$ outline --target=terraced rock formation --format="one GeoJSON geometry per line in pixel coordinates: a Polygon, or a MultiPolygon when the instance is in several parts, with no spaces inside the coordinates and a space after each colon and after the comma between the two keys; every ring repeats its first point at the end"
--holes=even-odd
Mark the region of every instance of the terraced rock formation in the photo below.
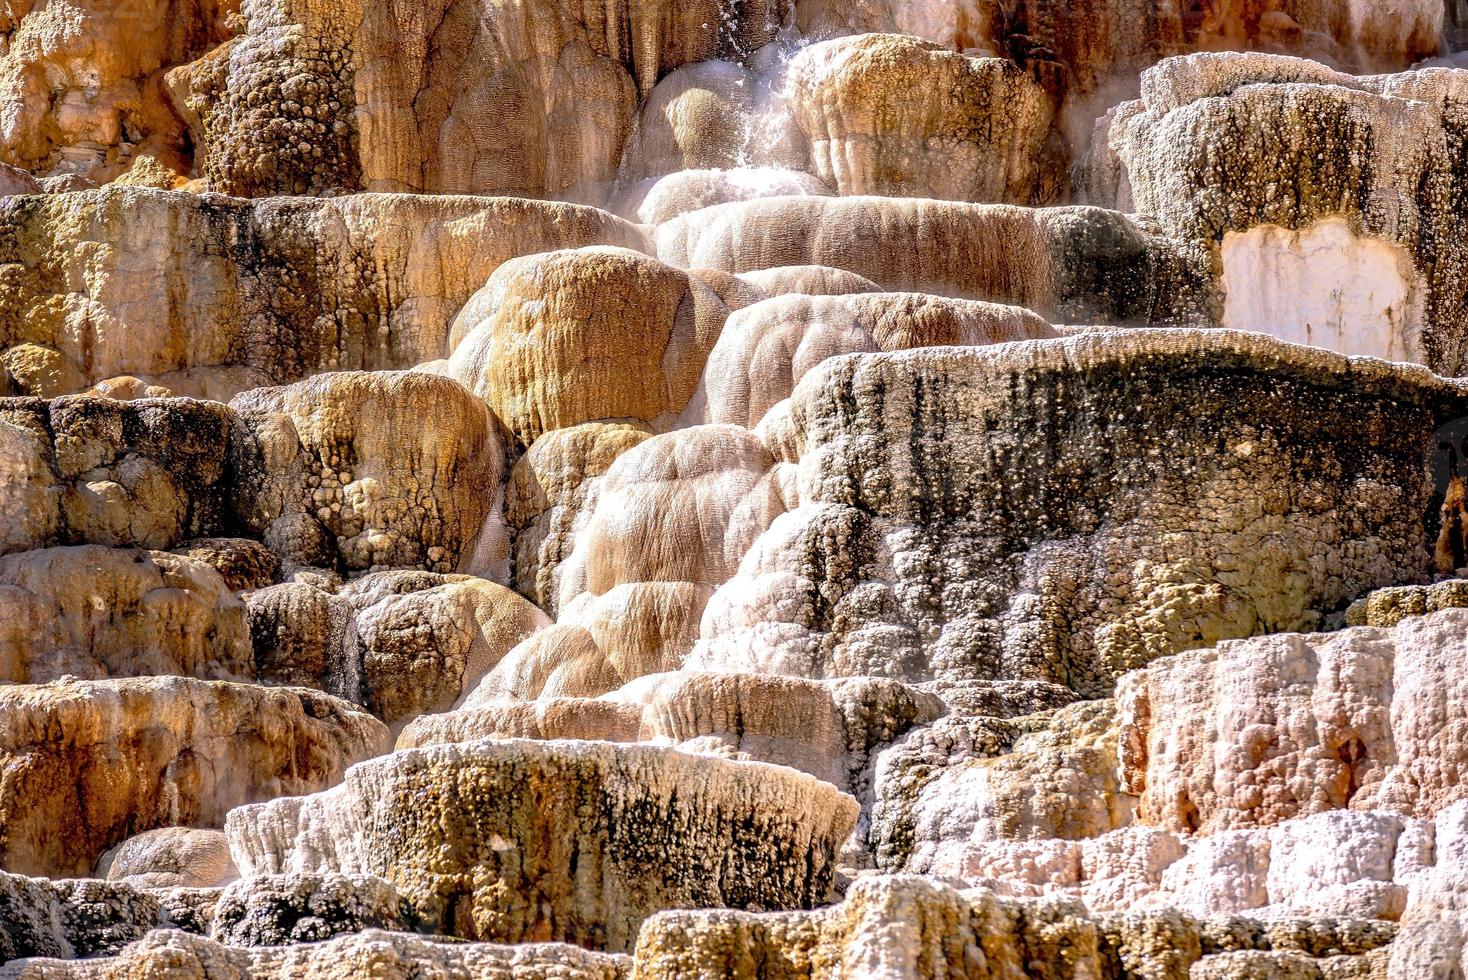
{"type": "Polygon", "coordinates": [[[894,978],[1452,980],[1468,967],[1468,62],[1451,44],[1468,13],[1440,0],[345,0],[21,0],[0,5],[0,978],[545,978],[894,978]]]}

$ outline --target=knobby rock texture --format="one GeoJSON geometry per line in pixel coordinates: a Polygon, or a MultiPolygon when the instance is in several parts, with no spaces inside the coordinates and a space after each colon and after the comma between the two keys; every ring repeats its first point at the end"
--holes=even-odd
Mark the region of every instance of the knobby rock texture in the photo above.
{"type": "Polygon", "coordinates": [[[0,979],[258,978],[1235,980],[1452,980],[1468,966],[1468,116],[1468,10],[1438,0],[15,0],[0,6],[0,979]]]}

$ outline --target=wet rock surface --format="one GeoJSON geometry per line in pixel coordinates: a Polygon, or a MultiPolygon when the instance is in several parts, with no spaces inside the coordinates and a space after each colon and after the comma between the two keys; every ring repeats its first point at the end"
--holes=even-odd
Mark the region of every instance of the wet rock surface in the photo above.
{"type": "Polygon", "coordinates": [[[1468,223],[1468,13],[1441,0],[344,0],[20,0],[0,5],[0,978],[1082,978],[1427,978],[1462,974],[1468,942],[1468,762],[1463,683],[1468,625],[1468,223]]]}

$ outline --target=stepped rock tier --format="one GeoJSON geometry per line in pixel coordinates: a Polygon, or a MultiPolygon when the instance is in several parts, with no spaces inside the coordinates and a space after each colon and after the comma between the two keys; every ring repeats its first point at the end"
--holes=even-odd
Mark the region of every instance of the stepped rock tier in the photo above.
{"type": "Polygon", "coordinates": [[[663,908],[721,906],[744,908],[808,907],[823,899],[834,875],[836,852],[856,821],[857,804],[833,786],[783,768],[754,764],[706,761],[664,748],[504,740],[405,751],[352,769],[341,787],[320,794],[239,808],[229,818],[227,832],[245,875],[311,870],[320,864],[384,876],[397,887],[419,922],[465,938],[512,942],[543,937],[616,950],[630,950],[644,917],[663,908]],[[788,806],[761,808],[770,797],[788,801],[788,806]]]}
{"type": "Polygon", "coordinates": [[[0,980],[457,978],[461,980],[979,980],[1450,980],[1468,969],[1468,50],[1468,4],[1439,0],[16,0],[0,6],[0,980]]]}
{"type": "Polygon", "coordinates": [[[1421,516],[1430,495],[1422,438],[1403,438],[1402,420],[1421,411],[1423,433],[1464,411],[1463,390],[1420,372],[1282,345],[1253,335],[1185,330],[1142,331],[985,348],[946,348],[827,360],[760,426],[770,444],[795,468],[800,505],[776,518],[709,602],[694,663],[813,676],[885,675],[913,681],[1040,680],[1066,685],[1088,698],[1109,695],[1119,674],[1159,656],[1233,637],[1313,628],[1340,603],[1402,575],[1426,576],[1430,562],[1421,516]]]}

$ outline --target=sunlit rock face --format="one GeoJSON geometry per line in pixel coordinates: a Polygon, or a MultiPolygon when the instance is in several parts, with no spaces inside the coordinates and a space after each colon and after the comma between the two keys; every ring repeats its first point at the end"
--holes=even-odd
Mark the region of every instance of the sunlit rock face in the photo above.
{"type": "Polygon", "coordinates": [[[1226,232],[1222,249],[1225,303],[1222,321],[1225,327],[1269,333],[1289,342],[1397,361],[1421,360],[1419,338],[1425,326],[1425,289],[1409,253],[1393,243],[1357,238],[1343,220],[1330,219],[1295,233],[1274,225],[1261,225],[1244,232],[1226,232]]]}
{"type": "Polygon", "coordinates": [[[1080,903],[1060,898],[1027,902],[1001,899],[983,890],[961,891],[929,879],[897,874],[857,880],[842,903],[812,912],[752,913],[668,912],[651,920],[640,937],[636,953],[639,975],[658,977],[759,975],[742,967],[747,962],[815,962],[841,973],[901,977],[1036,975],[1033,964],[1060,964],[1053,976],[1128,976],[1135,970],[1155,971],[1162,976],[1290,976],[1319,976],[1323,964],[1348,971],[1382,971],[1392,950],[1393,930],[1370,924],[1328,924],[1323,928],[1304,920],[1243,924],[1237,929],[1170,910],[1119,915],[1090,915],[1080,903]],[[1239,957],[1257,973],[1235,973],[1239,957]]]}
{"type": "Polygon", "coordinates": [[[1204,54],[1170,60],[1145,73],[1140,102],[1123,104],[1103,127],[1096,171],[1107,185],[1101,199],[1156,216],[1171,235],[1193,245],[1223,270],[1218,289],[1224,325],[1265,329],[1279,337],[1348,352],[1415,360],[1451,374],[1460,370],[1465,328],[1462,181],[1465,91],[1460,71],[1434,68],[1394,75],[1356,78],[1298,58],[1204,54]]]}
{"type": "Polygon", "coordinates": [[[876,755],[869,836],[878,867],[936,875],[1018,898],[1067,898],[1097,913],[1176,909],[1195,916],[1249,915],[1273,922],[1299,916],[1368,920],[1422,929],[1461,904],[1462,863],[1456,845],[1467,809],[1451,769],[1438,769],[1438,761],[1457,758],[1458,721],[1442,708],[1456,697],[1462,609],[1404,621],[1393,630],[1361,628],[1330,634],[1258,637],[1168,659],[1122,679],[1118,697],[1007,719],[954,714],[909,732],[876,755]]]}
{"type": "Polygon", "coordinates": [[[1376,924],[1381,934],[1390,935],[1410,906],[1410,895],[1426,889],[1436,870],[1422,863],[1421,844],[1438,830],[1433,821],[1409,821],[1393,813],[1334,811],[1264,829],[1230,832],[1197,838],[1141,827],[1110,832],[1094,838],[970,841],[939,856],[926,870],[987,888],[1012,898],[1065,897],[1099,913],[1176,910],[1202,918],[1239,914],[1274,921],[1287,918],[1351,919],[1376,924]]]}
{"type": "Polygon", "coordinates": [[[1041,181],[1055,106],[1043,85],[1008,59],[974,59],[903,35],[872,35],[823,42],[805,49],[790,64],[788,86],[792,114],[809,145],[810,171],[843,194],[869,194],[1028,204],[1048,197],[1041,181]]]}
{"type": "Polygon", "coordinates": [[[649,674],[597,698],[566,697],[516,701],[471,698],[453,711],[421,717],[405,728],[396,743],[399,750],[427,745],[476,741],[483,738],[587,739],[672,745],[686,752],[747,761],[764,761],[799,769],[863,799],[871,793],[873,752],[913,726],[936,720],[948,709],[938,696],[898,682],[874,678],[843,679],[827,682],[767,675],[683,671],[649,674]]]}
{"type": "Polygon", "coordinates": [[[754,433],[735,425],[706,425],[670,432],[643,441],[618,456],[585,499],[575,547],[555,569],[559,582],[557,627],[527,639],[490,673],[474,694],[474,699],[598,696],[642,675],[677,669],[697,638],[699,621],[712,590],[732,578],[741,558],[777,516],[793,506],[789,467],[778,469],[768,448],[754,433]]]}
{"type": "MultiPolygon", "coordinates": [[[[946,875],[1012,894],[1062,894],[1066,869],[1075,866],[1076,842],[1102,840],[1132,828],[1135,800],[1119,785],[1117,711],[1113,700],[1074,703],[1074,694],[1063,698],[1064,689],[1032,683],[993,716],[956,705],[954,712],[931,725],[913,729],[875,753],[867,837],[873,861],[879,869],[946,875]],[[1022,887],[1030,879],[1057,887],[1022,887]]],[[[1094,892],[1124,891],[1130,880],[1118,869],[1096,872],[1094,892]]],[[[1082,890],[1077,896],[1094,903],[1096,896],[1082,890]]]]}
{"type": "Polygon", "coordinates": [[[844,269],[819,265],[792,265],[751,271],[738,275],[739,279],[760,289],[767,297],[774,298],[791,295],[814,296],[840,296],[881,292],[881,288],[869,279],[844,269]]]}
{"type": "MultiPolygon", "coordinates": [[[[490,312],[478,323],[462,318],[455,329],[464,331],[450,361],[449,374],[486,401],[519,441],[528,446],[543,433],[592,421],[625,418],[660,424],[683,410],[729,310],[721,289],[739,286],[675,269],[639,252],[622,249],[591,248],[516,259],[496,272],[479,301],[490,312]]],[[[749,288],[750,300],[762,296],[749,288]]]]}
{"type": "Polygon", "coordinates": [[[253,591],[245,597],[257,677],[263,682],[316,688],[363,706],[395,726],[421,713],[447,710],[524,639],[551,624],[543,612],[505,587],[471,575],[447,575],[407,570],[373,573],[330,591],[319,583],[291,581],[253,591]]]}
{"type": "Polygon", "coordinates": [[[1468,59],[1468,5],[1378,0],[16,0],[0,6],[0,978],[801,978],[1025,977],[1034,980],[1452,980],[1468,942],[1468,760],[1463,716],[1468,597],[1468,59]]]}
{"type": "Polygon", "coordinates": [[[68,961],[77,946],[54,944],[40,947],[35,959],[6,966],[6,977],[29,978],[120,976],[166,971],[186,976],[230,975],[286,980],[303,976],[346,979],[365,975],[406,980],[429,968],[451,975],[517,978],[555,977],[570,980],[626,980],[631,974],[631,956],[595,952],[561,943],[530,943],[516,946],[487,943],[451,943],[410,933],[368,928],[325,941],[245,948],[230,946],[202,935],[179,931],[174,924],[154,929],[118,949],[107,949],[92,962],[79,963],[68,961]]]}
{"type": "Polygon", "coordinates": [[[65,681],[48,685],[0,686],[0,747],[8,761],[0,788],[0,861],[15,872],[59,876],[86,876],[102,852],[141,830],[178,825],[219,827],[231,809],[256,797],[308,792],[337,782],[348,765],[386,750],[387,730],[380,722],[324,695],[293,689],[162,677],[107,681],[65,681]]]}
{"type": "Polygon", "coordinates": [[[629,205],[635,203],[636,216],[645,223],[657,225],[684,214],[717,205],[761,198],[805,195],[832,196],[832,190],[822,181],[804,171],[770,167],[736,167],[722,170],[687,170],[668,175],[644,187],[640,182],[629,191],[629,205]]]}
{"type": "Polygon", "coordinates": [[[1456,700],[1464,647],[1459,634],[1468,612],[1451,610],[1405,621],[1390,632],[1362,628],[1322,637],[1262,637],[1178,658],[1128,678],[1118,691],[1122,706],[1124,779],[1140,799],[1138,815],[1142,820],[1175,830],[1208,832],[1277,823],[1289,817],[1334,809],[1387,810],[1415,817],[1432,817],[1463,797],[1454,742],[1461,734],[1442,717],[1443,706],[1456,700]],[[1186,702],[1236,705],[1209,736],[1201,719],[1191,721],[1186,702]],[[1268,771],[1268,780],[1249,779],[1248,772],[1268,771]],[[1297,733],[1274,739],[1270,729],[1297,733]],[[1254,689],[1234,694],[1231,687],[1254,689]]]}
{"type": "Polygon", "coordinates": [[[598,242],[641,248],[642,234],[609,214],[586,208],[522,200],[382,196],[249,202],[121,188],[76,195],[0,199],[0,259],[7,269],[0,291],[0,348],[36,345],[61,364],[52,374],[73,380],[54,391],[5,360],[17,392],[51,397],[126,375],[159,389],[141,393],[230,399],[238,391],[287,382],[322,371],[402,369],[442,357],[454,314],[502,262],[519,255],[598,242]]]}
{"type": "Polygon", "coordinates": [[[409,372],[343,373],[327,374],[283,388],[262,388],[237,397],[232,404],[248,434],[236,440],[233,467],[249,476],[236,486],[235,511],[278,552],[300,564],[375,570],[393,567],[420,567],[436,571],[490,571],[503,559],[506,546],[497,521],[485,523],[495,498],[504,462],[484,404],[447,378],[409,372]],[[405,420],[426,415],[440,421],[442,431],[403,432],[405,420]]]}
{"type": "Polygon", "coordinates": [[[908,293],[872,293],[836,296],[787,295],[757,303],[730,317],[703,373],[703,382],[682,417],[686,424],[728,423],[754,428],[776,404],[791,396],[800,380],[823,361],[843,354],[947,346],[972,346],[1057,336],[1050,324],[1021,308],[908,293]]]}
{"type": "MultiPolygon", "coordinates": [[[[804,169],[807,161],[807,140],[783,103],[787,95],[779,81],[735,62],[718,60],[691,64],[667,74],[649,94],[639,114],[636,129],[628,143],[618,174],[620,182],[633,188],[672,174],[676,180],[691,171],[744,169],[759,173],[787,168],[804,169]]],[[[809,180],[810,186],[821,187],[820,181],[809,180]]]]}
{"type": "Polygon", "coordinates": [[[287,0],[265,3],[139,0],[124,7],[73,0],[16,7],[1,21],[0,100],[5,107],[5,163],[51,178],[173,187],[201,177],[212,189],[251,196],[360,190],[527,194],[604,200],[629,149],[638,162],[628,171],[652,177],[703,161],[723,166],[750,142],[734,119],[750,110],[751,92],[768,87],[766,43],[793,33],[810,40],[875,31],[911,36],[951,52],[1010,59],[1076,91],[1070,109],[1078,127],[1134,88],[1137,73],[1162,58],[1194,50],[1253,49],[1308,56],[1351,71],[1395,71],[1437,53],[1444,11],[1431,0],[1381,5],[1355,0],[1269,0],[1245,3],[1107,2],[876,0],[845,4],[768,0],[730,5],[707,1],[635,9],[569,2],[482,4],[441,0],[418,12],[373,0],[327,9],[287,0]],[[685,131],[672,158],[644,146],[653,116],[685,131]],[[655,90],[681,70],[700,78],[689,101],[685,81],[658,95],[655,90]],[[751,72],[744,90],[732,84],[740,72],[751,72]]]}
{"type": "Polygon", "coordinates": [[[188,538],[218,533],[227,523],[226,459],[234,415],[221,404],[174,400],[147,400],[129,403],[101,398],[62,398],[48,402],[33,398],[0,399],[0,443],[7,449],[0,467],[0,514],[4,517],[0,551],[17,552],[63,544],[172,549],[188,538]]]}
{"type": "Polygon", "coordinates": [[[785,13],[780,2],[740,4],[727,14],[716,1],[631,8],[578,3],[440,2],[413,12],[379,0],[327,7],[284,0],[252,8],[244,34],[168,77],[169,88],[200,149],[198,168],[213,189],[252,196],[346,190],[511,194],[603,200],[613,181],[642,96],[665,74],[685,64],[723,57],[742,58],[772,37],[785,13]]]}
{"type": "Polygon", "coordinates": [[[177,675],[225,679],[253,679],[254,668],[245,609],[216,571],[202,564],[170,554],[90,545],[72,548],[42,549],[0,559],[0,683],[42,683],[66,676],[96,678],[115,676],[177,675]]]}
{"type": "Polygon", "coordinates": [[[1231,637],[1312,628],[1344,600],[1385,580],[1426,574],[1429,552],[1421,521],[1431,491],[1421,467],[1430,420],[1458,414],[1463,396],[1426,375],[1294,348],[1238,334],[1178,330],[1140,332],[977,350],[945,349],[833,359],[805,378],[783,412],[760,425],[778,459],[796,464],[800,506],[777,518],[740,561],[738,575],[710,599],[692,663],[707,668],[772,671],[811,677],[874,674],[910,679],[1030,679],[1060,683],[1091,697],[1107,695],[1117,675],[1150,659],[1231,637]],[[1401,440],[1403,414],[1425,413],[1413,436],[1401,440]],[[925,437],[940,418],[943,438],[925,437]]]}
{"type": "MultiPolygon", "coordinates": [[[[1045,143],[1045,124],[1019,99],[1008,100],[1012,110],[996,114],[994,125],[982,127],[984,143],[1022,118],[1031,120],[1040,143],[1029,153],[1029,164],[1040,164],[1030,198],[1041,203],[1063,198],[1067,166],[1081,158],[1097,138],[1094,127],[1122,101],[1136,96],[1140,74],[1167,58],[1199,51],[1257,51],[1304,57],[1350,72],[1396,72],[1439,54],[1444,6],[1434,0],[1409,0],[1388,4],[1357,0],[1005,0],[861,0],[857,2],[806,0],[797,5],[796,23],[813,40],[869,32],[891,32],[931,43],[954,58],[952,65],[969,64],[966,74],[977,74],[977,64],[1009,65],[1034,79],[1034,89],[1049,96],[1045,116],[1054,122],[1050,141],[1045,143]]],[[[951,135],[956,105],[972,105],[972,98],[950,95],[965,88],[945,85],[908,85],[903,93],[945,93],[937,102],[949,122],[911,133],[920,145],[928,134],[951,135]]],[[[920,169],[952,155],[952,147],[924,144],[911,164],[920,169]]],[[[985,179],[960,177],[966,192],[933,195],[973,200],[1016,200],[1012,198],[972,196],[985,179]]],[[[922,98],[908,98],[899,112],[887,114],[886,127],[904,115],[911,118],[922,98]]],[[[1012,165],[992,164],[988,174],[1012,172],[1012,165]]],[[[912,194],[899,186],[879,193],[912,194]]],[[[904,73],[896,68],[883,74],[890,77],[904,73]]]]}
{"type": "Polygon", "coordinates": [[[561,566],[570,555],[589,517],[597,489],[610,466],[625,452],[647,440],[652,434],[646,426],[634,423],[588,423],[544,434],[516,463],[506,487],[506,521],[514,533],[514,587],[541,608],[554,615],[559,609],[561,566]]]}
{"type": "Polygon", "coordinates": [[[1404,586],[1377,590],[1352,604],[1345,613],[1346,626],[1372,626],[1380,628],[1394,627],[1407,618],[1450,609],[1468,608],[1468,580],[1453,578],[1442,580],[1430,586],[1404,586]]]}
{"type": "Polygon", "coordinates": [[[1207,317],[1210,273],[1174,243],[1121,214],[1093,208],[1030,209],[921,199],[797,196],[736,202],[689,213],[657,226],[657,253],[663,261],[686,268],[710,268],[742,273],[783,266],[815,264],[838,267],[859,274],[887,290],[916,292],[1024,306],[1055,322],[1116,324],[1121,323],[1195,322],[1207,317]]]}
{"type": "Polygon", "coordinates": [[[713,587],[728,579],[757,536],[790,504],[770,451],[756,435],[740,427],[711,425],[677,431],[646,441],[619,458],[604,478],[586,530],[562,571],[561,601],[563,608],[583,594],[602,596],[620,585],[641,582],[686,582],[713,587]]]}
{"type": "Polygon", "coordinates": [[[114,180],[167,188],[186,180],[190,169],[186,128],[173,110],[163,81],[168,68],[200,55],[229,37],[240,7],[238,0],[130,0],[126,3],[69,0],[65,2],[21,3],[10,6],[0,20],[0,158],[7,164],[47,176],[73,174],[101,184],[114,180]]]}
{"type": "Polygon", "coordinates": [[[894,31],[923,38],[952,50],[1064,63],[1080,94],[1089,95],[1109,87],[1124,91],[1140,71],[1168,56],[1200,50],[1258,50],[1300,55],[1356,71],[1398,71],[1438,53],[1444,17],[1442,5],[1429,0],[1383,4],[1360,0],[1085,0],[1076,3],[1065,0],[957,0],[951,4],[929,0],[863,0],[855,3],[811,0],[798,4],[798,19],[804,29],[817,35],[870,31],[894,31]]]}
{"type": "Polygon", "coordinates": [[[614,950],[630,950],[644,917],[667,907],[810,907],[824,899],[834,871],[834,852],[854,824],[856,804],[830,785],[784,768],[731,763],[648,747],[513,741],[415,749],[351,769],[343,786],[329,793],[236,809],[228,820],[232,851],[246,874],[309,870],[324,865],[381,875],[398,887],[422,925],[466,938],[505,942],[550,938],[614,950]],[[768,808],[772,794],[787,805],[768,808]]]}

